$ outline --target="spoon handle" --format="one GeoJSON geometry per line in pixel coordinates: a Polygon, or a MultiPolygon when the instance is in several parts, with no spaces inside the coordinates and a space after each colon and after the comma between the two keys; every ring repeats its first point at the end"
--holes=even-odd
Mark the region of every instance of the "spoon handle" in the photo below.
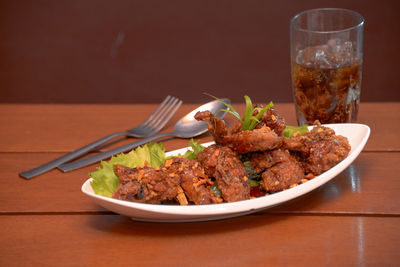
{"type": "Polygon", "coordinates": [[[131,143],[112,149],[108,151],[102,152],[92,156],[88,157],[70,163],[62,164],[57,167],[64,172],[68,172],[97,162],[108,158],[114,155],[116,155],[135,148],[138,146],[145,144],[161,137],[169,136],[173,136],[175,133],[162,133],[131,143]]]}

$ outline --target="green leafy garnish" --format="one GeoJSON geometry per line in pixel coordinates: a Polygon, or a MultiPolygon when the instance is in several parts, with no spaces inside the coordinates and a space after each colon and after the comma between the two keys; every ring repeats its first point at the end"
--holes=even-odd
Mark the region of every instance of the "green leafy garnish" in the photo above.
{"type": "Polygon", "coordinates": [[[254,187],[258,187],[260,183],[259,181],[255,180],[249,179],[249,183],[251,188],[254,187]]]}
{"type": "Polygon", "coordinates": [[[254,173],[254,168],[252,166],[250,161],[244,161],[243,163],[246,171],[248,175],[249,179],[253,179],[261,177],[260,176],[260,174],[254,173]]]}
{"type": "Polygon", "coordinates": [[[260,121],[259,120],[262,116],[269,108],[273,107],[273,103],[272,101],[266,106],[262,108],[258,107],[254,108],[251,100],[246,94],[245,96],[246,110],[242,120],[242,130],[251,130],[255,128],[256,126],[260,121]],[[254,115],[255,111],[259,111],[258,112],[255,117],[254,115]]]}
{"type": "Polygon", "coordinates": [[[218,186],[216,182],[214,182],[212,186],[211,184],[211,190],[214,195],[214,196],[219,197],[223,196],[222,195],[222,193],[218,186]]]}
{"type": "Polygon", "coordinates": [[[165,161],[165,150],[164,146],[160,143],[149,143],[145,145],[137,148],[126,154],[122,153],[118,155],[114,156],[108,161],[101,161],[101,167],[98,167],[96,171],[89,173],[89,177],[93,178],[91,185],[95,193],[102,196],[111,197],[114,192],[118,186],[119,182],[118,179],[113,170],[113,165],[118,164],[132,168],[145,165],[152,167],[158,166],[162,165],[165,161]]]}
{"type": "Polygon", "coordinates": [[[259,178],[260,178],[261,175],[258,173],[254,173],[254,168],[252,166],[250,161],[244,161],[243,163],[249,179],[249,183],[251,187],[255,187],[259,186],[259,181],[255,180],[259,178]]]}
{"type": "Polygon", "coordinates": [[[302,135],[308,131],[308,129],[307,125],[297,126],[293,126],[287,125],[284,131],[283,135],[286,137],[291,138],[293,137],[302,135]]]}
{"type": "Polygon", "coordinates": [[[225,111],[230,114],[237,118],[241,123],[242,129],[243,131],[248,130],[253,130],[260,121],[259,120],[262,116],[269,108],[273,107],[273,103],[272,101],[266,106],[262,108],[258,107],[253,107],[253,104],[249,96],[245,95],[244,97],[246,106],[245,111],[245,113],[242,118],[239,113],[237,111],[231,104],[227,103],[221,99],[209,94],[205,94],[219,101],[224,104],[229,108],[227,109],[222,109],[220,110],[225,111]],[[257,111],[257,115],[254,115],[256,111],[257,111]]]}
{"type": "Polygon", "coordinates": [[[188,149],[183,156],[185,158],[192,159],[196,159],[196,156],[197,154],[205,149],[205,147],[200,144],[199,141],[194,141],[192,138],[189,142],[189,144],[193,150],[188,149]]]}

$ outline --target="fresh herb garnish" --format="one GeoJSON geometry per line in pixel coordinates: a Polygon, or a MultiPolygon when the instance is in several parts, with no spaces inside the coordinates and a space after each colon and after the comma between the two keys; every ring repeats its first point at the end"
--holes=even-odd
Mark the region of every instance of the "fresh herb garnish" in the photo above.
{"type": "Polygon", "coordinates": [[[211,184],[211,190],[214,195],[214,196],[219,197],[223,196],[222,195],[222,193],[218,186],[216,182],[214,182],[212,186],[211,184]]]}
{"type": "Polygon", "coordinates": [[[260,174],[256,173],[254,173],[254,168],[252,166],[250,161],[244,161],[243,163],[246,171],[248,175],[248,177],[250,180],[255,179],[260,177],[260,174]]]}
{"type": "Polygon", "coordinates": [[[286,137],[290,138],[303,135],[305,133],[309,130],[308,129],[307,125],[297,126],[293,126],[287,125],[284,131],[283,135],[286,137]]]}
{"type": "Polygon", "coordinates": [[[244,161],[243,163],[249,179],[248,182],[249,180],[250,187],[254,187],[259,186],[259,183],[258,178],[259,180],[261,176],[259,173],[255,173],[254,170],[253,166],[252,166],[250,161],[244,161]]]}
{"type": "Polygon", "coordinates": [[[260,184],[260,182],[256,180],[249,179],[249,183],[251,188],[254,187],[258,187],[260,184]]]}
{"type": "Polygon", "coordinates": [[[224,104],[229,108],[227,109],[222,109],[220,110],[225,111],[230,114],[237,118],[241,123],[242,129],[243,131],[248,130],[253,130],[260,121],[261,120],[259,120],[262,116],[269,108],[273,107],[273,102],[271,101],[267,106],[263,107],[254,107],[252,102],[249,96],[245,95],[244,97],[246,106],[244,114],[242,118],[239,113],[237,111],[231,104],[227,103],[221,99],[209,94],[205,94],[219,101],[224,104]]]}

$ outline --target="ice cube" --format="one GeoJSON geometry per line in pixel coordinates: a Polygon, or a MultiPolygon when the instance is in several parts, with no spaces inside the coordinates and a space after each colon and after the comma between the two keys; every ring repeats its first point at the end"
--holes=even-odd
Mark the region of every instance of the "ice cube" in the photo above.
{"type": "Polygon", "coordinates": [[[352,42],[347,41],[343,42],[339,39],[330,39],[327,44],[329,51],[331,51],[335,60],[335,61],[339,66],[348,65],[352,63],[352,42]]]}
{"type": "Polygon", "coordinates": [[[328,40],[327,44],[328,50],[332,53],[336,53],[340,50],[341,46],[341,40],[339,39],[332,39],[328,40]]]}
{"type": "Polygon", "coordinates": [[[302,65],[311,67],[328,68],[337,68],[342,66],[351,64],[353,59],[353,48],[351,42],[343,42],[339,39],[330,39],[326,45],[312,46],[299,51],[296,58],[296,62],[302,65]]]}

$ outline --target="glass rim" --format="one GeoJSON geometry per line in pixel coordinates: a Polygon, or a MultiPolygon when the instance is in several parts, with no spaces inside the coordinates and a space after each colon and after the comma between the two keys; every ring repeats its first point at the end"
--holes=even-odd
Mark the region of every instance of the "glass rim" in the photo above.
{"type": "Polygon", "coordinates": [[[337,33],[341,32],[350,31],[354,29],[359,28],[363,26],[365,21],[363,16],[359,13],[355,11],[347,9],[341,8],[315,8],[317,9],[313,9],[305,10],[297,14],[290,20],[290,24],[291,28],[305,32],[314,33],[326,34],[329,33],[337,33]],[[359,23],[357,23],[353,26],[341,29],[336,30],[322,31],[305,29],[298,24],[295,24],[295,21],[299,19],[304,14],[312,12],[316,12],[317,11],[341,11],[346,12],[349,14],[351,14],[356,17],[359,21],[359,23]]]}

